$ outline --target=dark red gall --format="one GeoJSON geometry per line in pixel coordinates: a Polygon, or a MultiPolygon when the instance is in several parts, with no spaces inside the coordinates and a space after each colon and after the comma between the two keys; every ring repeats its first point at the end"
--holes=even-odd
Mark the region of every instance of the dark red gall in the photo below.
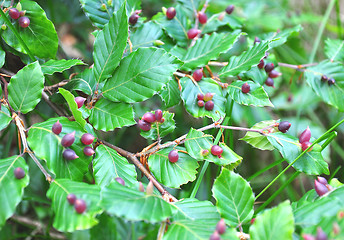
{"type": "Polygon", "coordinates": [[[221,240],[221,238],[218,232],[217,231],[213,231],[215,232],[210,236],[209,240],[221,240]]]}
{"type": "Polygon", "coordinates": [[[146,122],[143,120],[139,120],[137,124],[139,128],[143,131],[149,131],[151,128],[151,124],[146,122]]]}
{"type": "Polygon", "coordinates": [[[166,16],[169,20],[173,19],[176,15],[176,9],[173,7],[169,7],[166,12],[166,16]]]}
{"type": "Polygon", "coordinates": [[[325,194],[329,191],[327,187],[323,184],[320,182],[316,180],[314,180],[314,188],[318,195],[321,196],[325,194]]]}
{"type": "Polygon", "coordinates": [[[59,119],[57,122],[53,124],[52,128],[52,132],[57,135],[59,135],[61,133],[62,129],[62,125],[59,121],[59,119]]]}
{"type": "Polygon", "coordinates": [[[78,158],[78,157],[75,152],[74,150],[70,149],[65,149],[63,152],[63,157],[67,160],[71,161],[77,158],[78,158]]]}
{"type": "Polygon", "coordinates": [[[223,218],[217,223],[216,227],[216,231],[220,234],[221,234],[221,235],[225,233],[226,229],[226,224],[223,218]]]}
{"type": "Polygon", "coordinates": [[[140,16],[135,13],[133,14],[129,17],[129,22],[131,25],[135,25],[137,22],[139,18],[139,17],[140,16]]]}
{"type": "Polygon", "coordinates": [[[318,176],[317,178],[318,182],[322,183],[323,185],[327,185],[328,183],[326,179],[324,177],[318,176]]]}
{"type": "Polygon", "coordinates": [[[268,74],[269,77],[272,78],[276,78],[282,75],[283,74],[279,72],[274,70],[271,70],[268,74]]]}
{"type": "Polygon", "coordinates": [[[305,130],[300,134],[299,138],[299,142],[302,144],[304,142],[309,142],[311,137],[311,132],[308,126],[306,129],[307,130],[305,130]]]}
{"type": "Polygon", "coordinates": [[[80,108],[83,106],[86,99],[86,98],[78,96],[79,97],[75,97],[75,102],[77,103],[77,107],[80,108]]]}
{"type": "Polygon", "coordinates": [[[216,156],[218,156],[222,154],[223,153],[223,149],[221,147],[217,145],[213,145],[211,149],[211,153],[216,156]]]}
{"type": "Polygon", "coordinates": [[[189,30],[188,29],[187,35],[188,39],[193,39],[199,34],[200,30],[193,28],[189,30]]]}
{"type": "Polygon", "coordinates": [[[160,122],[163,116],[163,111],[161,109],[157,109],[155,112],[155,117],[156,121],[160,122]]]}
{"type": "Polygon", "coordinates": [[[95,152],[93,148],[88,146],[86,146],[83,150],[84,154],[87,156],[92,156],[95,152]]]}
{"type": "Polygon", "coordinates": [[[278,130],[282,132],[282,133],[286,133],[289,129],[291,127],[291,123],[287,121],[283,121],[281,122],[280,122],[278,126],[278,130]]]}
{"type": "Polygon", "coordinates": [[[14,169],[14,175],[16,179],[20,179],[24,178],[26,174],[25,175],[25,171],[20,167],[18,167],[14,169]]]}
{"type": "Polygon", "coordinates": [[[75,194],[70,193],[70,194],[67,195],[67,201],[68,201],[70,205],[74,205],[74,204],[76,200],[77,199],[75,194]]]}
{"type": "Polygon", "coordinates": [[[173,163],[177,162],[179,158],[178,152],[177,150],[173,150],[169,152],[168,157],[169,161],[172,163],[173,163]]]}
{"type": "Polygon", "coordinates": [[[246,94],[250,91],[250,85],[248,83],[244,83],[241,88],[242,92],[246,94]]]}
{"type": "Polygon", "coordinates": [[[334,85],[335,84],[335,80],[333,78],[329,78],[328,81],[327,81],[329,86],[334,85]]]}
{"type": "Polygon", "coordinates": [[[85,213],[86,207],[87,209],[86,202],[82,199],[76,199],[75,204],[74,202],[74,207],[77,213],[82,214],[84,211],[85,213]]]}
{"type": "Polygon", "coordinates": [[[234,10],[235,6],[234,8],[234,5],[231,5],[227,6],[227,8],[225,10],[227,14],[231,14],[234,10]]]}
{"type": "MultiPolygon", "coordinates": [[[[312,143],[310,142],[305,142],[301,143],[302,152],[303,151],[305,151],[308,147],[312,145],[312,143]]],[[[308,152],[312,150],[312,149],[311,147],[308,151],[308,152]]]]}
{"type": "Polygon", "coordinates": [[[214,103],[211,99],[209,102],[208,100],[205,104],[205,109],[209,111],[212,111],[214,107],[214,103]]]}
{"type": "Polygon", "coordinates": [[[267,73],[271,72],[274,68],[274,64],[272,63],[267,63],[264,68],[267,73]]]}
{"type": "Polygon", "coordinates": [[[258,65],[257,65],[259,69],[263,69],[264,68],[264,64],[265,64],[263,59],[261,59],[258,65]]]}
{"type": "Polygon", "coordinates": [[[265,82],[266,85],[272,87],[274,87],[274,80],[271,78],[269,76],[265,82]]]}
{"type": "Polygon", "coordinates": [[[20,17],[20,13],[18,9],[14,8],[10,8],[12,9],[9,9],[8,14],[9,12],[9,16],[13,19],[18,19],[20,17]]]}
{"type": "Polygon", "coordinates": [[[194,80],[198,82],[203,78],[203,69],[198,69],[194,71],[192,77],[193,75],[194,80]]]}
{"type": "Polygon", "coordinates": [[[197,100],[204,100],[204,95],[201,93],[200,92],[197,96],[197,100]]]}
{"type": "Polygon", "coordinates": [[[125,181],[120,177],[116,177],[115,180],[120,184],[124,186],[125,186],[125,181]]]}
{"type": "Polygon", "coordinates": [[[152,112],[147,112],[142,116],[142,120],[143,120],[148,123],[152,123],[156,121],[156,119],[155,114],[151,113],[152,112]]]}
{"type": "Polygon", "coordinates": [[[30,19],[28,17],[24,16],[22,17],[20,17],[18,21],[19,25],[23,28],[25,28],[29,26],[30,24],[30,19]]]}
{"type": "Polygon", "coordinates": [[[207,21],[207,15],[205,13],[201,12],[199,12],[198,15],[198,19],[201,24],[205,24],[207,21]]]}
{"type": "Polygon", "coordinates": [[[88,133],[84,133],[86,134],[83,134],[81,138],[81,142],[85,145],[89,145],[92,144],[95,138],[92,134],[88,133]]]}
{"type": "Polygon", "coordinates": [[[61,141],[61,145],[64,147],[68,147],[72,145],[74,143],[75,139],[75,131],[71,132],[73,133],[66,134],[65,137],[64,135],[61,141]]]}
{"type": "Polygon", "coordinates": [[[205,104],[203,100],[198,100],[198,102],[197,103],[199,107],[204,107],[205,104]]]}
{"type": "Polygon", "coordinates": [[[325,82],[328,81],[328,77],[326,75],[322,75],[321,77],[321,81],[325,82]]]}

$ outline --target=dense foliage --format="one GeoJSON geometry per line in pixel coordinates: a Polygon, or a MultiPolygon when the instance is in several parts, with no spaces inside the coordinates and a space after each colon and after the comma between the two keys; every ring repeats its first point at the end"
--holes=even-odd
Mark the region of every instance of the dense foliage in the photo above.
{"type": "Polygon", "coordinates": [[[300,34],[304,31],[300,23],[309,24],[311,18],[298,19],[286,26],[287,14],[281,11],[280,16],[264,13],[265,2],[213,0],[179,0],[164,7],[156,13],[154,8],[157,1],[144,1],[141,9],[141,0],[96,0],[64,1],[41,1],[22,0],[18,1],[2,1],[0,16],[0,76],[1,80],[0,97],[0,239],[18,239],[22,237],[65,239],[247,239],[257,240],[278,239],[344,239],[344,188],[342,184],[341,165],[337,159],[344,157],[338,134],[343,132],[344,90],[344,41],[340,40],[342,32],[339,17],[335,36],[325,39],[323,48],[319,48],[332,8],[340,9],[339,1],[330,1],[308,58],[308,50],[301,50],[300,34]],[[66,32],[65,21],[73,27],[74,35],[66,32]],[[263,21],[277,26],[261,26],[263,21]]]}

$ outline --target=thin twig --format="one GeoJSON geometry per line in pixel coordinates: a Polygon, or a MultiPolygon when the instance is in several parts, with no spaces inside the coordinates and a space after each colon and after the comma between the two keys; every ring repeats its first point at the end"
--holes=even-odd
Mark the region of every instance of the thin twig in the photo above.
{"type": "Polygon", "coordinates": [[[162,195],[165,200],[167,195],[169,201],[173,201],[174,202],[178,201],[175,197],[166,190],[165,189],[149,172],[137,158],[134,154],[116,146],[109,143],[105,141],[101,140],[98,139],[99,142],[117,151],[119,154],[128,159],[137,167],[138,167],[143,174],[147,177],[149,181],[151,181],[158,190],[162,195]]]}
{"type": "Polygon", "coordinates": [[[30,156],[34,161],[44,175],[47,181],[50,183],[53,179],[51,176],[45,169],[38,160],[30,149],[27,143],[26,135],[25,133],[25,129],[19,116],[15,113],[13,113],[12,118],[14,119],[19,132],[20,133],[21,141],[23,145],[24,151],[23,149],[24,154],[25,152],[29,154],[30,156]]]}
{"type": "Polygon", "coordinates": [[[53,110],[60,116],[65,116],[67,115],[63,113],[62,110],[61,110],[54,104],[49,100],[49,96],[44,92],[42,92],[42,97],[53,110]]]}
{"type": "MultiPolygon", "coordinates": [[[[46,231],[47,226],[36,220],[34,220],[24,216],[21,216],[13,215],[10,219],[21,224],[26,225],[33,227],[34,227],[40,231],[37,231],[43,234],[47,232],[46,231]]],[[[59,239],[63,240],[67,239],[66,236],[56,231],[49,231],[49,236],[54,239],[59,239]]]]}
{"type": "Polygon", "coordinates": [[[66,85],[69,81],[70,80],[64,80],[56,84],[50,86],[46,86],[44,87],[44,91],[50,91],[54,89],[54,88],[58,88],[66,85]]]}
{"type": "Polygon", "coordinates": [[[312,66],[318,65],[318,63],[305,64],[301,65],[295,65],[284,63],[278,63],[278,66],[286,67],[297,70],[298,71],[304,72],[306,70],[305,68],[312,66]]]}

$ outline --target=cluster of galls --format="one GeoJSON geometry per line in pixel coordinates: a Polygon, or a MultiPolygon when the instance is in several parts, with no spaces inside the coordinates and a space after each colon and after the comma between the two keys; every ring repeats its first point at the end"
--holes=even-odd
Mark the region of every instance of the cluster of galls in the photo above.
{"type": "Polygon", "coordinates": [[[268,78],[266,79],[265,84],[268,86],[274,87],[274,81],[273,79],[278,77],[282,75],[281,73],[273,69],[275,68],[275,67],[273,63],[265,63],[263,59],[261,59],[258,65],[257,65],[259,69],[263,69],[263,67],[265,71],[268,75],[268,78]]]}
{"type": "MultiPolygon", "coordinates": [[[[72,131],[74,132],[64,135],[61,141],[61,145],[66,148],[63,152],[63,157],[67,160],[73,160],[79,157],[75,152],[74,150],[67,148],[69,147],[74,143],[75,139],[75,131],[72,131]]],[[[95,138],[92,134],[88,133],[84,133],[81,138],[81,142],[85,145],[89,145],[92,144],[95,138]]],[[[52,125],[52,132],[57,135],[61,134],[62,128],[62,124],[58,121],[52,125]]],[[[87,147],[84,147],[83,151],[86,156],[92,156],[95,152],[93,148],[89,146],[85,146],[87,147]]]]}
{"type": "Polygon", "coordinates": [[[304,240],[328,240],[327,234],[323,231],[321,227],[319,227],[317,228],[317,232],[316,236],[315,236],[308,234],[303,234],[302,236],[304,240]]]}
{"type": "Polygon", "coordinates": [[[155,122],[163,123],[166,120],[163,118],[163,114],[162,110],[158,109],[159,110],[156,110],[154,114],[150,112],[145,113],[142,117],[143,118],[139,120],[137,124],[139,128],[143,131],[149,131],[151,128],[151,124],[155,122]]]}
{"type": "MultiPolygon", "coordinates": [[[[222,158],[223,149],[219,146],[217,145],[213,145],[210,150],[211,154],[220,158],[222,158]]],[[[204,157],[205,157],[209,154],[209,150],[207,149],[203,149],[202,152],[201,152],[204,157]]]]}
{"type": "Polygon", "coordinates": [[[28,27],[30,24],[30,19],[26,16],[24,16],[26,12],[27,11],[20,11],[16,8],[12,8],[8,10],[9,14],[9,15],[12,19],[17,20],[18,18],[18,22],[21,27],[24,28],[28,27]]]}
{"type": "MultiPolygon", "coordinates": [[[[299,142],[301,146],[303,152],[304,151],[308,148],[308,147],[312,145],[312,143],[310,141],[311,136],[311,132],[308,126],[300,135],[299,138],[299,142]]],[[[308,152],[312,150],[312,149],[311,147],[308,151],[308,152]]]]}
{"type": "Polygon", "coordinates": [[[209,93],[209,92],[204,95],[201,93],[200,92],[197,96],[197,102],[198,106],[202,108],[203,106],[208,111],[212,111],[214,107],[214,103],[212,99],[213,99],[214,93],[209,93]]]}
{"type": "Polygon", "coordinates": [[[330,86],[335,84],[335,80],[333,78],[329,78],[325,75],[322,75],[321,78],[322,83],[323,82],[327,82],[329,86],[330,86]]]}
{"type": "Polygon", "coordinates": [[[314,180],[314,188],[318,195],[321,196],[322,196],[333,189],[332,186],[330,186],[325,178],[323,177],[318,176],[317,179],[314,180]]]}
{"type": "Polygon", "coordinates": [[[216,228],[214,232],[210,237],[209,240],[221,240],[221,236],[220,235],[224,234],[226,230],[226,224],[224,220],[225,219],[222,219],[217,223],[216,228]]]}
{"type": "Polygon", "coordinates": [[[67,201],[68,201],[70,205],[74,205],[74,208],[76,212],[80,214],[84,213],[87,207],[86,202],[82,199],[77,199],[75,194],[71,193],[67,195],[67,201]]]}
{"type": "MultiPolygon", "coordinates": [[[[201,30],[195,28],[191,28],[193,29],[188,30],[187,35],[188,39],[194,39],[197,35],[201,33],[201,30]]],[[[202,11],[200,11],[197,13],[197,17],[200,24],[206,24],[208,19],[206,14],[202,11]]],[[[175,8],[173,7],[171,7],[166,10],[166,15],[167,19],[171,20],[175,17],[177,13],[175,8]]],[[[229,5],[225,10],[225,11],[227,14],[231,14],[234,10],[234,5],[229,5]]]]}

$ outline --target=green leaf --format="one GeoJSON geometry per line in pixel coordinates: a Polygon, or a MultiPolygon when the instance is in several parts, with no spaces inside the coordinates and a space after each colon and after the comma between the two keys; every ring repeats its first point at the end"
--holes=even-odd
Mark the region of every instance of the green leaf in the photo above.
{"type": "Polygon", "coordinates": [[[251,47],[240,55],[238,56],[234,56],[229,59],[229,63],[224,68],[223,67],[219,73],[219,77],[235,76],[242,72],[250,70],[253,66],[257,65],[261,59],[265,56],[265,52],[268,51],[269,47],[269,41],[266,41],[255,45],[251,47]]]}
{"type": "Polygon", "coordinates": [[[4,65],[5,61],[6,52],[0,47],[0,67],[2,67],[4,65]]]}
{"type": "Polygon", "coordinates": [[[271,41],[270,46],[270,48],[274,48],[278,46],[282,45],[286,42],[288,38],[293,36],[297,36],[302,29],[303,29],[301,25],[297,25],[297,26],[279,31],[276,35],[276,32],[272,32],[268,34],[264,37],[265,40],[269,40],[271,41]]]}
{"type": "Polygon", "coordinates": [[[134,165],[129,163],[125,158],[121,156],[114,150],[104,145],[99,145],[96,150],[96,156],[93,161],[93,165],[95,180],[98,185],[102,188],[108,185],[113,182],[116,177],[120,177],[124,180],[126,185],[131,185],[137,182],[136,178],[137,176],[134,165]]]}
{"type": "Polygon", "coordinates": [[[166,109],[167,108],[177,105],[180,101],[181,99],[180,92],[177,81],[176,81],[173,79],[169,81],[160,92],[160,96],[165,104],[166,109]]]}
{"type": "Polygon", "coordinates": [[[85,128],[86,122],[87,121],[83,118],[82,113],[78,108],[76,101],[75,103],[75,98],[73,94],[66,90],[62,88],[59,88],[59,93],[64,97],[67,102],[70,109],[71,110],[76,122],[83,128],[85,128]]]}
{"type": "Polygon", "coordinates": [[[43,74],[51,75],[57,72],[61,73],[62,72],[74,66],[79,65],[84,65],[85,63],[78,59],[64,60],[66,59],[56,60],[52,59],[48,61],[41,65],[41,67],[43,74]]]}
{"type": "MultiPolygon", "coordinates": [[[[322,149],[320,145],[316,144],[311,151],[306,153],[292,165],[297,170],[305,173],[309,175],[314,175],[329,174],[328,165],[324,160],[321,154],[322,149]]],[[[273,146],[278,150],[279,150],[282,155],[287,161],[289,163],[293,162],[302,152],[301,146],[297,138],[280,132],[276,132],[278,133],[273,133],[268,135],[268,139],[273,146]]]]}
{"type": "Polygon", "coordinates": [[[190,78],[185,77],[179,80],[182,87],[182,94],[181,96],[184,102],[186,110],[193,116],[197,118],[198,117],[202,117],[206,116],[213,119],[213,121],[218,121],[222,117],[224,117],[225,113],[225,104],[226,100],[223,96],[223,92],[221,87],[215,81],[210,78],[204,78],[199,82],[195,85],[190,78]],[[212,111],[208,111],[203,107],[199,107],[197,103],[197,94],[201,93],[205,94],[209,92],[215,94],[212,101],[214,102],[214,108],[212,111]]]}
{"type": "Polygon", "coordinates": [[[195,45],[189,48],[188,49],[185,56],[181,59],[184,61],[184,65],[182,67],[183,70],[189,70],[189,71],[202,66],[207,65],[210,60],[217,59],[220,54],[229,50],[237,40],[240,35],[238,34],[220,34],[214,33],[210,35],[204,35],[204,37],[196,41],[195,45]]]}
{"type": "Polygon", "coordinates": [[[134,190],[124,186],[116,182],[112,182],[111,184],[102,190],[100,206],[104,208],[107,213],[120,217],[123,217],[128,220],[133,221],[142,221],[142,220],[154,223],[160,222],[165,220],[172,215],[173,206],[162,199],[162,198],[155,195],[147,195],[144,193],[137,190],[134,190]]]}
{"type": "Polygon", "coordinates": [[[207,201],[200,201],[196,199],[184,199],[184,200],[173,203],[177,209],[177,213],[173,215],[173,220],[166,233],[165,232],[164,240],[185,239],[192,239],[207,240],[214,231],[217,223],[221,219],[216,209],[211,202],[207,201]]]}
{"type": "Polygon", "coordinates": [[[81,126],[77,122],[73,122],[64,117],[52,118],[44,122],[32,125],[28,133],[28,141],[30,148],[34,151],[36,156],[42,159],[46,160],[49,170],[55,174],[57,178],[69,178],[76,181],[82,181],[84,174],[88,171],[88,167],[91,162],[92,158],[84,155],[83,150],[85,146],[80,141],[81,137],[85,132],[81,126]],[[79,157],[77,159],[70,161],[64,159],[62,155],[64,149],[61,144],[61,140],[64,135],[76,131],[75,136],[75,141],[70,148],[74,150],[79,157]],[[62,132],[58,135],[51,132],[52,125],[59,120],[62,125],[62,132]]]}
{"type": "Polygon", "coordinates": [[[229,27],[232,29],[238,29],[242,28],[243,21],[244,19],[232,15],[234,14],[229,15],[224,12],[220,13],[214,14],[209,17],[207,22],[204,26],[203,24],[201,29],[203,34],[208,33],[217,32],[218,29],[225,26],[229,27]]]}
{"type": "MultiPolygon", "coordinates": [[[[344,205],[342,200],[344,196],[344,187],[339,187],[334,190],[327,195],[327,194],[320,197],[316,194],[317,198],[300,199],[297,204],[293,204],[293,210],[296,224],[303,226],[318,225],[319,223],[324,217],[336,215],[339,211],[344,209],[344,205]]],[[[313,189],[311,193],[315,191],[313,189]]]]}
{"type": "Polygon", "coordinates": [[[252,218],[254,211],[253,212],[254,199],[254,195],[250,186],[248,182],[239,175],[225,168],[222,168],[222,171],[215,181],[212,189],[213,195],[216,200],[216,205],[222,217],[225,219],[226,223],[233,227],[249,222],[252,218]]]}
{"type": "Polygon", "coordinates": [[[235,167],[241,162],[242,158],[230,149],[226,144],[222,143],[218,145],[222,147],[223,151],[220,158],[211,154],[210,152],[213,145],[212,137],[211,135],[207,135],[200,131],[191,128],[185,140],[185,146],[190,156],[198,160],[205,160],[220,165],[227,165],[231,164],[231,167],[235,167]],[[209,154],[205,156],[201,155],[203,150],[208,150],[209,154]]]}
{"type": "MultiPolygon", "coordinates": [[[[18,21],[13,21],[13,24],[20,36],[28,47],[31,53],[36,56],[40,58],[55,58],[58,46],[58,37],[56,31],[52,22],[48,20],[44,11],[36,2],[28,0],[23,0],[19,2],[22,4],[22,9],[26,11],[26,15],[30,20],[30,24],[27,28],[23,28],[19,26],[18,21]]],[[[1,36],[5,41],[6,43],[18,51],[23,53],[27,53],[15,36],[12,31],[8,29],[8,30],[2,32],[1,36]]]]}
{"type": "Polygon", "coordinates": [[[163,117],[165,120],[163,123],[157,122],[152,123],[150,131],[145,131],[139,130],[142,132],[139,134],[145,138],[154,140],[157,139],[158,139],[158,131],[159,133],[160,138],[162,138],[168,134],[174,131],[175,127],[175,122],[173,118],[174,117],[174,113],[170,113],[166,111],[163,111],[163,117]]]}
{"type": "Polygon", "coordinates": [[[2,207],[0,213],[0,229],[4,225],[7,219],[12,216],[15,211],[17,205],[21,202],[24,192],[24,188],[29,184],[28,167],[24,159],[20,156],[13,156],[0,160],[0,198],[2,207]],[[26,173],[25,177],[21,179],[16,179],[14,175],[14,171],[17,167],[21,167],[26,173]]]}
{"type": "Polygon", "coordinates": [[[157,23],[151,21],[143,23],[141,26],[140,25],[136,31],[130,34],[130,38],[132,45],[132,50],[136,50],[137,48],[146,47],[150,47],[154,46],[155,41],[160,39],[163,33],[162,29],[161,28],[157,23]]]}
{"type": "Polygon", "coordinates": [[[257,216],[253,224],[249,230],[250,236],[252,240],[273,240],[277,239],[282,240],[289,240],[294,238],[292,237],[294,230],[294,219],[291,207],[289,201],[286,201],[273,208],[265,211],[261,214],[257,216]]]}
{"type": "Polygon", "coordinates": [[[179,60],[162,49],[152,48],[140,48],[133,52],[122,60],[120,66],[115,71],[112,76],[105,84],[103,90],[103,95],[110,100],[115,101],[121,101],[129,103],[139,102],[147,99],[151,97],[156,93],[161,90],[164,85],[169,81],[170,77],[179,67],[181,63],[179,60]]]}
{"type": "Polygon", "coordinates": [[[250,81],[243,81],[237,80],[239,81],[232,82],[228,87],[229,96],[235,101],[240,104],[250,106],[262,107],[267,106],[274,107],[274,106],[270,101],[268,96],[263,87],[257,83],[250,81]],[[241,88],[244,83],[248,83],[250,86],[250,91],[247,93],[243,93],[241,88]]]}
{"type": "Polygon", "coordinates": [[[95,105],[91,110],[91,114],[89,118],[89,122],[98,130],[109,131],[115,130],[113,129],[136,124],[132,107],[130,104],[122,103],[115,103],[103,98],[102,97],[95,105]]]}
{"type": "Polygon", "coordinates": [[[109,6],[108,1],[98,0],[79,0],[84,11],[89,18],[95,26],[101,29],[107,24],[112,16],[114,11],[116,11],[122,6],[125,1],[126,3],[126,15],[128,16],[135,10],[141,9],[140,8],[140,2],[142,1],[136,0],[122,0],[110,1],[112,2],[109,6]],[[102,4],[106,4],[106,10],[102,10],[102,4]]]}
{"type": "Polygon", "coordinates": [[[12,77],[8,86],[8,99],[11,106],[14,110],[25,114],[29,112],[34,109],[36,105],[40,102],[42,94],[44,87],[44,76],[39,65],[38,61],[30,64],[21,69],[17,74],[12,77]]]}
{"type": "Polygon", "coordinates": [[[338,62],[331,62],[326,60],[321,62],[317,65],[309,68],[305,72],[305,77],[308,83],[312,88],[318,96],[322,98],[324,102],[333,106],[341,111],[344,111],[344,78],[343,65],[338,62]],[[321,75],[325,75],[329,78],[335,78],[335,84],[330,86],[325,82],[321,81],[321,75]]]}
{"type": "Polygon", "coordinates": [[[119,64],[126,46],[128,37],[128,17],[126,14],[126,2],[124,2],[120,9],[111,17],[109,23],[104,26],[104,27],[97,35],[94,45],[93,57],[94,61],[94,67],[92,68],[95,80],[97,84],[98,84],[111,76],[111,75],[119,64]]]}
{"type": "Polygon", "coordinates": [[[175,39],[178,45],[182,47],[187,47],[188,42],[187,33],[189,26],[186,12],[185,11],[179,4],[175,7],[177,15],[171,20],[167,19],[166,15],[162,13],[159,13],[152,18],[155,21],[162,27],[171,38],[175,39]]]}
{"type": "MultiPolygon", "coordinates": [[[[190,181],[191,182],[195,180],[197,171],[196,170],[199,166],[196,160],[191,157],[187,154],[183,152],[178,151],[179,158],[177,162],[173,163],[169,162],[168,156],[169,152],[175,148],[165,148],[151,155],[148,160],[149,168],[154,175],[157,180],[164,185],[171,188],[178,188],[182,185],[190,181]]],[[[178,147],[177,150],[185,151],[185,148],[178,147]]]]}
{"type": "Polygon", "coordinates": [[[93,90],[95,90],[96,84],[95,78],[93,76],[93,70],[89,68],[86,68],[84,71],[72,78],[69,82],[69,83],[64,87],[68,89],[79,90],[89,95],[93,95],[93,90]]]}
{"type": "Polygon", "coordinates": [[[53,225],[57,230],[65,232],[72,232],[78,230],[88,229],[92,227],[98,223],[96,216],[102,212],[102,209],[98,206],[100,199],[100,188],[96,185],[92,185],[81,182],[76,182],[69,179],[55,179],[50,185],[50,187],[47,193],[47,197],[52,200],[52,208],[55,214],[53,225]],[[67,195],[71,193],[75,194],[78,199],[83,199],[86,203],[87,207],[84,213],[80,214],[75,211],[74,206],[70,204],[67,200],[67,195]]]}
{"type": "Polygon", "coordinates": [[[344,62],[344,40],[334,39],[329,39],[325,40],[325,53],[328,58],[332,61],[339,61],[344,62]]]}
{"type": "MultiPolygon", "coordinates": [[[[239,140],[241,140],[245,141],[254,147],[259,149],[262,150],[269,150],[271,151],[275,149],[274,147],[269,141],[266,136],[256,132],[247,132],[245,136],[244,137],[239,140]]],[[[263,129],[266,127],[276,124],[278,122],[275,120],[268,120],[266,121],[262,121],[258,123],[257,123],[251,128],[249,129],[263,129]]],[[[278,131],[278,127],[274,127],[274,132],[278,131]]]]}
{"type": "Polygon", "coordinates": [[[12,119],[11,115],[9,111],[6,107],[1,104],[0,107],[0,131],[7,127],[8,125],[12,120],[12,119]]]}

